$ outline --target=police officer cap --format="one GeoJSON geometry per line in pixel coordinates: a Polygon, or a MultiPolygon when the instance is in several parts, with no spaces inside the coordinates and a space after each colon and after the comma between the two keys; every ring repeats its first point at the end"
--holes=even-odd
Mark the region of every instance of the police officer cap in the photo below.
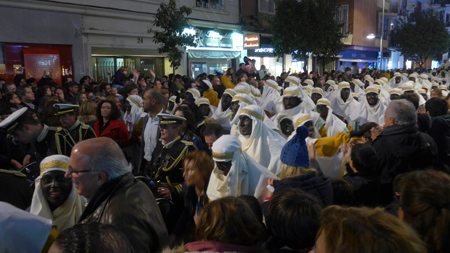
{"type": "Polygon", "coordinates": [[[77,110],[79,106],[77,105],[68,104],[64,104],[58,103],[59,104],[54,104],[53,107],[59,111],[54,115],[61,115],[66,113],[73,112],[77,110]]]}
{"type": "Polygon", "coordinates": [[[164,113],[160,113],[156,115],[160,118],[159,124],[162,125],[180,124],[187,120],[183,117],[178,116],[170,114],[164,113]]]}

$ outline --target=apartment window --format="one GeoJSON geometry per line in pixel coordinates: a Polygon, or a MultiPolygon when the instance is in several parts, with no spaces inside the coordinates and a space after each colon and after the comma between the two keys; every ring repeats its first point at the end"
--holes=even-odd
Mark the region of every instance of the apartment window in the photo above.
{"type": "Polygon", "coordinates": [[[274,0],[259,0],[259,12],[274,14],[275,14],[275,5],[274,0]]]}
{"type": "Polygon", "coordinates": [[[196,0],[196,7],[199,7],[213,9],[222,10],[224,9],[224,5],[223,4],[224,0],[196,0]]]}
{"type": "Polygon", "coordinates": [[[337,16],[337,20],[345,24],[341,29],[341,32],[345,34],[347,34],[349,31],[349,27],[348,29],[349,24],[348,19],[348,12],[349,6],[347,5],[340,5],[338,11],[337,16]]]}

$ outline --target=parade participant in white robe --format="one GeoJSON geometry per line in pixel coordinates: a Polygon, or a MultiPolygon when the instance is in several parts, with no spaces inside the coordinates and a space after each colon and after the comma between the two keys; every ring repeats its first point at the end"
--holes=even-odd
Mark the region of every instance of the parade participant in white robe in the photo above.
{"type": "Polygon", "coordinates": [[[302,89],[310,98],[311,96],[312,90],[312,89],[314,89],[309,86],[303,86],[302,89]]]}
{"type": "Polygon", "coordinates": [[[212,118],[212,116],[217,108],[211,105],[209,99],[205,98],[200,98],[197,103],[198,106],[204,117],[212,118]]]}
{"type": "Polygon", "coordinates": [[[419,95],[420,95],[426,100],[424,101],[428,101],[428,97],[429,98],[425,89],[419,89],[418,91],[419,95]]]}
{"type": "Polygon", "coordinates": [[[311,98],[316,105],[317,105],[317,101],[322,98],[323,98],[323,91],[322,89],[317,87],[318,88],[313,88],[311,94],[311,98]]]}
{"type": "Polygon", "coordinates": [[[446,85],[440,85],[439,88],[441,90],[442,94],[443,97],[447,97],[448,95],[448,90],[446,85]]]}
{"type": "Polygon", "coordinates": [[[238,93],[233,97],[230,108],[231,112],[230,123],[231,126],[230,135],[237,136],[235,137],[239,136],[238,126],[237,125],[239,121],[239,117],[240,113],[241,110],[248,105],[252,105],[256,103],[255,102],[249,95],[242,93],[238,93]]]}
{"type": "Polygon", "coordinates": [[[420,89],[422,86],[418,79],[418,74],[414,72],[415,73],[410,74],[409,77],[409,81],[412,81],[414,84],[414,89],[420,89]]]}
{"type": "Polygon", "coordinates": [[[286,141],[280,134],[269,128],[264,123],[264,118],[265,114],[263,109],[256,105],[250,105],[245,107],[240,111],[238,127],[239,127],[239,138],[242,144],[242,150],[246,152],[257,162],[272,172],[277,175],[281,167],[281,163],[279,158],[281,150],[286,143],[286,141]]]}
{"type": "Polygon", "coordinates": [[[277,104],[277,114],[285,114],[289,115],[293,117],[299,113],[308,113],[314,109],[315,105],[311,98],[299,87],[294,86],[286,89],[277,104]]]}
{"type": "Polygon", "coordinates": [[[276,175],[270,172],[269,170],[258,163],[245,152],[241,148],[241,143],[238,137],[228,135],[224,135],[215,141],[212,150],[212,156],[215,163],[215,167],[211,174],[207,190],[207,196],[212,201],[221,198],[229,196],[251,195],[255,197],[262,203],[267,193],[267,184],[268,178],[272,178],[277,179],[276,175]]]}
{"type": "Polygon", "coordinates": [[[289,82],[289,85],[286,87],[291,87],[295,86],[299,87],[301,86],[300,79],[295,76],[289,75],[291,76],[288,76],[285,80],[285,82],[289,82]]]}
{"type": "Polygon", "coordinates": [[[233,97],[236,95],[236,91],[232,89],[226,89],[223,93],[217,108],[214,113],[212,117],[215,120],[216,124],[222,125],[222,126],[228,133],[231,129],[231,126],[230,121],[232,112],[231,111],[231,105],[233,97]]]}
{"type": "Polygon", "coordinates": [[[403,73],[401,74],[402,76],[402,81],[405,82],[409,80],[408,75],[408,73],[403,73]]]}
{"type": "Polygon", "coordinates": [[[305,86],[313,88],[314,86],[314,81],[311,79],[307,79],[303,82],[303,86],[305,86]]]}
{"type": "MultiPolygon", "coordinates": [[[[307,109],[306,110],[310,111],[314,109],[315,105],[310,96],[310,95],[305,94],[307,93],[301,88],[306,86],[298,86],[298,91],[300,91],[300,97],[302,100],[302,106],[307,109]]],[[[294,76],[288,76],[288,78],[286,78],[286,81],[289,82],[290,86],[284,90],[283,96],[290,92],[291,91],[297,91],[293,87],[297,86],[297,83],[300,83],[300,79],[294,76]]],[[[279,109],[284,110],[285,108],[279,103],[278,102],[277,109],[279,109]]],[[[313,86],[312,86],[308,84],[312,91],[313,86]]]]}
{"type": "MultiPolygon", "coordinates": [[[[318,116],[316,119],[316,116],[313,117],[309,114],[300,113],[293,117],[294,127],[294,129],[296,129],[300,126],[304,126],[308,128],[309,132],[309,136],[306,138],[307,143],[313,142],[321,137],[316,127],[317,123],[317,119],[320,118],[320,114],[313,112],[318,116]]],[[[296,133],[292,133],[292,134],[288,139],[292,138],[295,134],[296,133]]]]}
{"type": "Polygon", "coordinates": [[[200,92],[196,89],[189,89],[188,88],[187,93],[193,94],[192,95],[194,99],[194,101],[196,104],[198,100],[201,96],[200,92]]]}
{"type": "Polygon", "coordinates": [[[366,96],[364,100],[365,101],[361,101],[361,106],[358,119],[359,125],[362,125],[368,122],[374,122],[380,125],[384,125],[384,115],[386,110],[385,106],[379,97],[379,91],[375,86],[371,86],[366,89],[366,96]]]}
{"type": "Polygon", "coordinates": [[[393,88],[395,89],[391,89],[390,94],[390,96],[388,100],[384,101],[384,104],[386,108],[387,108],[387,107],[391,101],[392,101],[399,98],[403,93],[401,89],[397,88],[393,88]]]}
{"type": "Polygon", "coordinates": [[[123,120],[126,124],[129,135],[129,139],[130,139],[133,133],[134,128],[142,117],[145,117],[142,106],[142,100],[143,100],[140,96],[136,95],[132,95],[128,96],[126,100],[127,100],[130,106],[130,107],[125,113],[123,117],[123,120]]]}
{"type": "Polygon", "coordinates": [[[284,138],[287,140],[294,130],[293,118],[291,117],[292,116],[279,114],[278,116],[277,114],[276,120],[278,129],[278,133],[284,138]]]}
{"type": "Polygon", "coordinates": [[[400,88],[400,87],[403,82],[403,77],[401,73],[397,72],[394,73],[394,77],[392,77],[388,83],[388,85],[392,88],[400,88]]]}
{"type": "Polygon", "coordinates": [[[83,196],[77,194],[77,189],[70,179],[63,177],[69,168],[69,157],[62,155],[52,155],[43,159],[40,165],[41,174],[35,181],[35,190],[32,201],[30,212],[33,214],[49,219],[51,219],[58,232],[62,232],[65,229],[77,224],[87,202],[83,196]]]}
{"type": "Polygon", "coordinates": [[[176,98],[176,96],[171,96],[169,99],[168,103],[167,110],[168,113],[172,113],[172,112],[177,105],[176,98]]]}
{"type": "Polygon", "coordinates": [[[351,95],[354,99],[355,100],[358,102],[359,102],[359,95],[356,93],[351,93],[351,95]]]}
{"type": "Polygon", "coordinates": [[[382,86],[382,85],[376,83],[378,82],[374,82],[373,88],[374,87],[376,87],[379,91],[379,96],[380,100],[384,103],[385,101],[389,99],[390,95],[389,94],[382,86]]]}
{"type": "Polygon", "coordinates": [[[374,80],[370,75],[366,75],[365,77],[364,75],[364,86],[363,88],[364,90],[368,88],[367,87],[371,86],[372,84],[373,86],[374,80]]]}
{"type": "MultiPolygon", "coordinates": [[[[365,96],[364,88],[364,84],[361,80],[357,79],[354,79],[352,83],[350,83],[351,90],[355,93],[358,94],[358,97],[362,97],[365,96]],[[353,86],[352,84],[353,82],[353,86]]],[[[329,100],[331,101],[330,98],[329,100]]]]}
{"type": "Polygon", "coordinates": [[[337,86],[335,82],[336,81],[331,80],[327,80],[324,85],[323,90],[323,96],[328,99],[331,99],[331,97],[333,94],[336,89],[337,91],[337,86]]]}
{"type": "Polygon", "coordinates": [[[411,81],[406,81],[408,82],[403,83],[401,88],[403,92],[403,94],[414,93],[419,96],[419,106],[425,105],[426,102],[424,98],[418,94],[417,90],[415,90],[414,85],[415,84],[411,81]]]}
{"type": "Polygon", "coordinates": [[[420,74],[419,77],[419,82],[421,83],[422,87],[425,85],[431,86],[431,82],[427,79],[429,78],[427,74],[423,73],[424,74],[420,74]]]}
{"type": "Polygon", "coordinates": [[[251,88],[252,86],[245,82],[242,82],[238,83],[234,88],[234,89],[239,95],[239,93],[248,95],[249,96],[250,96],[255,103],[255,104],[259,105],[261,103],[261,99],[259,97],[257,98],[252,94],[252,90],[251,88]]]}
{"type": "Polygon", "coordinates": [[[331,107],[331,103],[327,98],[323,98],[318,100],[317,105],[317,111],[320,115],[323,120],[324,120],[322,124],[316,124],[316,129],[319,129],[319,133],[321,134],[321,137],[333,136],[337,133],[344,132],[349,132],[345,123],[332,113],[334,112],[331,107]]]}
{"type": "Polygon", "coordinates": [[[260,106],[267,112],[271,115],[275,114],[276,112],[276,103],[280,98],[280,88],[277,83],[273,80],[266,80],[268,81],[264,81],[263,92],[261,98],[262,102],[260,106]]]}
{"type": "MultiPolygon", "coordinates": [[[[351,91],[350,88],[350,84],[347,82],[341,82],[338,87],[339,87],[338,91],[331,101],[331,106],[335,114],[343,120],[347,121],[354,130],[356,126],[355,121],[359,114],[360,103],[354,100],[353,96],[350,96],[351,91]]],[[[362,100],[362,98],[359,99],[362,100]]]]}

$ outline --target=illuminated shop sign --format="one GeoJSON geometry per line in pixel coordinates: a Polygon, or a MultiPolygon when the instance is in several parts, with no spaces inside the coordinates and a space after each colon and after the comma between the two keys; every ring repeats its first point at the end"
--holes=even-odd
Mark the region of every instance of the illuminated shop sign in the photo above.
{"type": "Polygon", "coordinates": [[[257,53],[273,53],[274,51],[274,49],[272,48],[257,48],[259,49],[255,49],[254,52],[257,53]]]}
{"type": "Polygon", "coordinates": [[[244,49],[250,49],[259,48],[260,46],[260,35],[247,35],[245,36],[244,37],[244,49]]]}

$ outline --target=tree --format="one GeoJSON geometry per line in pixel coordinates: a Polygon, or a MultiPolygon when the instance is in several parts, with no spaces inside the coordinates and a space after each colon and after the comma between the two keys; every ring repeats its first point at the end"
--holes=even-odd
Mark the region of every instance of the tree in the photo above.
{"type": "Polygon", "coordinates": [[[450,45],[450,37],[448,32],[438,13],[431,9],[423,11],[417,9],[413,14],[406,18],[401,18],[398,27],[391,32],[391,41],[404,56],[412,59],[419,64],[421,68],[428,59],[440,59],[445,52],[448,52],[450,45]]]}
{"type": "Polygon", "coordinates": [[[276,12],[273,18],[268,20],[272,28],[272,44],[276,55],[281,56],[285,54],[292,54],[296,59],[305,61],[305,70],[307,63],[308,53],[314,53],[324,65],[334,59],[344,47],[342,40],[346,35],[340,31],[345,24],[336,19],[338,8],[337,0],[275,0],[276,12]]]}
{"type": "Polygon", "coordinates": [[[195,35],[189,34],[182,34],[185,28],[189,27],[189,23],[186,17],[191,14],[192,10],[185,6],[181,6],[178,10],[175,0],[169,0],[169,4],[162,2],[156,13],[153,25],[160,28],[159,30],[154,30],[150,29],[147,33],[153,33],[153,41],[157,44],[162,44],[158,48],[158,53],[166,53],[174,72],[181,64],[181,60],[183,56],[183,51],[179,49],[188,46],[196,46],[195,35]]]}

